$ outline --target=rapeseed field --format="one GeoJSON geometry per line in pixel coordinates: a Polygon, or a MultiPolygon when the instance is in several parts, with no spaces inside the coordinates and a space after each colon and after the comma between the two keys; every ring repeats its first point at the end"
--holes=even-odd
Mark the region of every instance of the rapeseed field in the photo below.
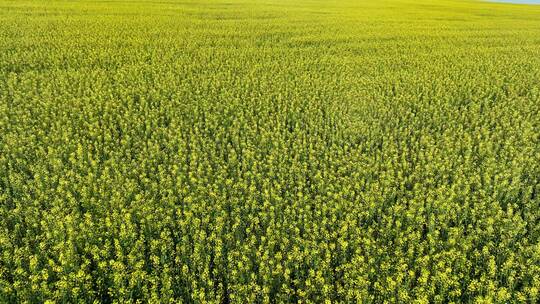
{"type": "Polygon", "coordinates": [[[0,303],[539,303],[540,282],[540,6],[507,4],[462,0],[208,0],[88,1],[0,0],[0,303]]]}

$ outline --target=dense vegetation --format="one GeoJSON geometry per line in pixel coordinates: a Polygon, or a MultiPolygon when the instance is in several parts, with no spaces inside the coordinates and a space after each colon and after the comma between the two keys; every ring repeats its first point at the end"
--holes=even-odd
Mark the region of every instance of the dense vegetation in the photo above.
{"type": "Polygon", "coordinates": [[[540,281],[540,7],[453,0],[317,1],[313,0],[201,1],[0,1],[0,303],[175,303],[539,303],[540,281]]]}

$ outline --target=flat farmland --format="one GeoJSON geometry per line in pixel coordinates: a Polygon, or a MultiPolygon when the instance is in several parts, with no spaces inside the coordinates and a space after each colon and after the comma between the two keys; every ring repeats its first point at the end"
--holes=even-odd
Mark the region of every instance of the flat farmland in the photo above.
{"type": "Polygon", "coordinates": [[[540,6],[457,0],[320,1],[316,0],[82,1],[0,0],[0,303],[538,303],[540,284],[540,6]]]}

